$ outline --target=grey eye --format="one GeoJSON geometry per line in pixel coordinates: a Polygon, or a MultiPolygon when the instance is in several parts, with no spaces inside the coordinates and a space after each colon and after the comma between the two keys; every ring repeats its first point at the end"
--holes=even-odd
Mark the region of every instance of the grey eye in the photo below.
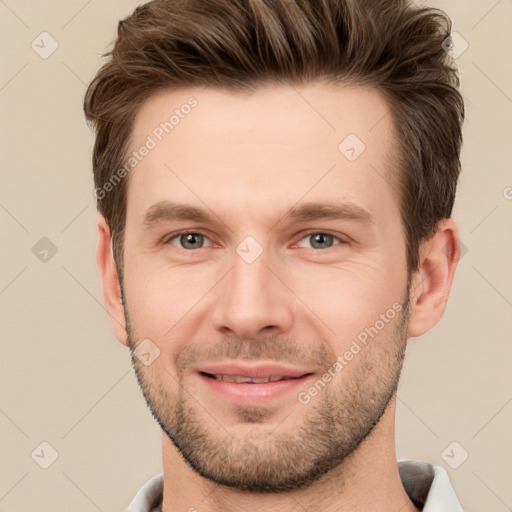
{"type": "Polygon", "coordinates": [[[319,232],[310,234],[304,237],[298,245],[302,247],[310,247],[316,249],[327,249],[331,247],[340,243],[338,238],[333,235],[326,233],[319,232]],[[303,245],[303,240],[308,240],[310,245],[303,245]]]}
{"type": "Polygon", "coordinates": [[[203,235],[199,233],[193,232],[184,233],[178,234],[173,237],[169,239],[167,243],[185,249],[191,249],[189,250],[199,249],[205,247],[205,241],[208,241],[208,238],[203,235]]]}

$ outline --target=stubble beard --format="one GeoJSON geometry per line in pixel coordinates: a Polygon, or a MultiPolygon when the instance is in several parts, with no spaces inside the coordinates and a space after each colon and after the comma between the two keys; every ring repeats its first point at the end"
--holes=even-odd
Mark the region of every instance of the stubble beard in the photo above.
{"type": "MultiPolygon", "coordinates": [[[[223,428],[187,390],[183,371],[178,367],[175,392],[162,384],[162,378],[150,367],[145,367],[134,354],[136,343],[125,302],[125,314],[132,364],[140,387],[152,415],[191,468],[203,477],[218,484],[250,492],[279,492],[308,487],[324,475],[338,467],[368,439],[395,395],[399,380],[406,348],[409,310],[409,293],[402,304],[401,317],[396,320],[391,334],[382,333],[354,357],[351,379],[344,379],[343,370],[310,403],[303,405],[294,400],[290,417],[302,416],[298,427],[287,429],[286,415],[290,412],[275,410],[272,406],[244,407],[233,407],[232,412],[244,429],[223,428]],[[277,415],[284,417],[280,424],[266,423],[277,415]],[[249,424],[253,428],[247,433],[249,424]]],[[[245,346],[247,354],[254,347],[266,356],[273,354],[278,343],[267,344],[265,339],[261,345],[254,342],[245,346]],[[264,350],[273,347],[270,352],[264,350]]],[[[286,362],[286,354],[278,359],[286,362]]],[[[327,366],[331,366],[334,361],[330,358],[327,366]]],[[[324,352],[322,360],[328,361],[324,352]]]]}

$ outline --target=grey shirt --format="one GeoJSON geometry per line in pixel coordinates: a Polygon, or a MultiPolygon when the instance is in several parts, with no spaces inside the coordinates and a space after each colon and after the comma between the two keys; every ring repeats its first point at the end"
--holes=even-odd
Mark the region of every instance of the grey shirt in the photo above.
{"type": "MultiPolygon", "coordinates": [[[[406,460],[398,462],[399,473],[405,490],[415,506],[424,512],[464,512],[452,487],[447,472],[442,467],[421,461],[406,460]]],[[[146,482],[136,495],[125,512],[161,512],[161,504],[163,496],[163,473],[159,473],[146,482]]]]}

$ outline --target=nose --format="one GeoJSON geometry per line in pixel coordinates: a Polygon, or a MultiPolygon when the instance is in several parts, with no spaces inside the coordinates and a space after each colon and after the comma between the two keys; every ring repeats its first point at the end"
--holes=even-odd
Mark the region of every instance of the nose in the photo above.
{"type": "Polygon", "coordinates": [[[213,315],[214,327],[224,335],[235,334],[239,337],[251,339],[264,335],[276,335],[287,331],[291,328],[293,319],[291,293],[281,279],[275,269],[275,265],[270,269],[268,260],[263,252],[252,264],[247,262],[237,254],[234,255],[232,269],[219,284],[217,298],[213,315]]]}

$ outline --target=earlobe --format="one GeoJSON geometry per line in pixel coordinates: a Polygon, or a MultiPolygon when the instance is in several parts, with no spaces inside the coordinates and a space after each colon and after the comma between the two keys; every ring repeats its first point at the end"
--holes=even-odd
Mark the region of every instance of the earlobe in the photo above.
{"type": "Polygon", "coordinates": [[[427,332],[435,326],[441,318],[445,310],[446,305],[460,253],[460,246],[457,225],[453,219],[445,219],[439,223],[436,233],[428,240],[423,243],[420,249],[420,265],[412,280],[410,294],[410,314],[408,328],[408,337],[414,337],[419,336],[427,332]]]}
{"type": "Polygon", "coordinates": [[[98,240],[96,254],[96,258],[102,281],[104,302],[108,313],[115,336],[123,344],[128,346],[128,338],[126,330],[124,311],[118,274],[113,255],[110,229],[104,217],[100,215],[98,219],[98,240]]]}

